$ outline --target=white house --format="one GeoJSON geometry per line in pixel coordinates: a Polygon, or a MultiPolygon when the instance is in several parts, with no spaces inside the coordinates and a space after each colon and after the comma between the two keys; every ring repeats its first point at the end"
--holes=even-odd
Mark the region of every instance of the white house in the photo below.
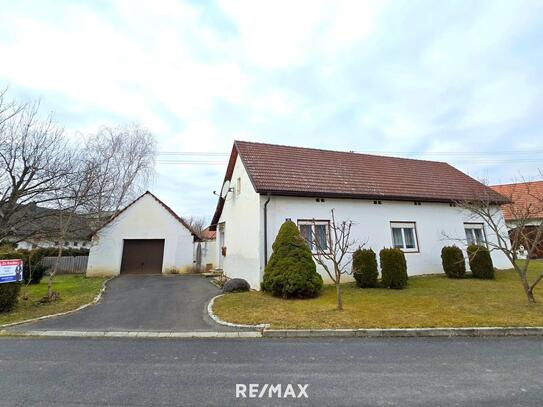
{"type": "MultiPolygon", "coordinates": [[[[506,201],[504,197],[446,163],[304,148],[236,141],[232,150],[221,193],[211,226],[217,230],[218,267],[229,277],[245,278],[253,288],[259,289],[265,266],[272,252],[272,245],[282,223],[288,219],[297,223],[304,237],[315,235],[330,239],[330,215],[333,208],[337,219],[354,221],[352,236],[376,252],[385,247],[398,247],[405,251],[409,275],[442,273],[440,253],[443,246],[469,240],[481,243],[496,239],[480,220],[456,207],[455,202],[475,199],[482,194],[493,197],[498,205],[506,201]]],[[[501,269],[507,266],[506,257],[492,251],[494,266],[501,269]]],[[[325,271],[317,267],[325,281],[329,281],[325,271]]]]}
{"type": "Polygon", "coordinates": [[[163,274],[188,271],[194,267],[199,266],[198,249],[199,237],[184,220],[154,195],[147,191],[120,212],[93,235],[86,275],[91,276],[112,276],[120,274],[163,274]]]}

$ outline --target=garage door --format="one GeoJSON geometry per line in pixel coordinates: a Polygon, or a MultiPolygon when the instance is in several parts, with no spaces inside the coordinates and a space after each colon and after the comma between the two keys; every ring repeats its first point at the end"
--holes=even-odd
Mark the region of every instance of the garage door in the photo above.
{"type": "Polygon", "coordinates": [[[121,274],[160,274],[162,270],[164,247],[164,239],[144,239],[132,240],[124,239],[121,267],[121,274]]]}

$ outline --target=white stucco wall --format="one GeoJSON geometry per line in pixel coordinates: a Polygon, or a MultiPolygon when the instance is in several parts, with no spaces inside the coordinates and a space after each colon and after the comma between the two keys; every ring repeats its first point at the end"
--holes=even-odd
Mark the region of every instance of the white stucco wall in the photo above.
{"type": "Polygon", "coordinates": [[[260,238],[261,234],[260,221],[260,195],[255,192],[243,165],[238,157],[233,170],[231,185],[234,190],[227,195],[219,223],[224,222],[224,242],[221,242],[221,234],[218,226],[216,239],[217,253],[217,260],[219,264],[222,257],[222,267],[225,274],[229,277],[236,277],[246,279],[253,288],[259,288],[261,279],[260,256],[260,238]],[[241,191],[238,196],[237,190],[237,178],[241,178],[241,191]],[[226,256],[222,256],[221,251],[222,246],[226,247],[226,256]]]}
{"type": "Polygon", "coordinates": [[[162,273],[167,273],[169,269],[174,268],[180,271],[184,271],[193,266],[193,235],[178,220],[150,195],[145,195],[123,212],[111,223],[99,231],[93,240],[90,250],[86,276],[118,275],[120,271],[124,239],[165,239],[162,273]]]}
{"type": "MultiPolygon", "coordinates": [[[[415,206],[413,202],[384,201],[379,205],[374,204],[372,200],[338,199],[325,199],[325,202],[316,202],[316,198],[286,197],[272,197],[268,209],[268,256],[271,255],[271,247],[282,223],[288,218],[296,223],[300,219],[331,219],[330,211],[334,207],[336,221],[352,220],[355,224],[350,235],[360,243],[366,242],[365,247],[373,249],[377,255],[383,247],[392,247],[392,238],[390,222],[416,222],[419,253],[405,253],[408,269],[408,275],[442,273],[441,250],[443,246],[455,244],[461,247],[463,242],[457,240],[465,240],[464,222],[475,222],[473,215],[444,203],[430,203],[422,202],[420,206],[415,206]]],[[[492,255],[494,266],[498,268],[506,268],[510,267],[503,253],[494,251],[492,255]]],[[[489,227],[484,227],[488,241],[496,241],[496,236],[491,234],[489,227]]],[[[329,278],[323,268],[318,266],[318,270],[325,280],[329,282],[329,278]]]]}

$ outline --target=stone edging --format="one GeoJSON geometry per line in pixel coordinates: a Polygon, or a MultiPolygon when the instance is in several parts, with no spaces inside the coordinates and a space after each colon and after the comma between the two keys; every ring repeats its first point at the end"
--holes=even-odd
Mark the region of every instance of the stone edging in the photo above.
{"type": "Polygon", "coordinates": [[[207,305],[207,311],[209,316],[212,320],[218,324],[231,327],[240,328],[246,328],[259,329],[263,330],[269,327],[269,324],[263,324],[251,325],[231,323],[223,320],[218,317],[213,311],[213,305],[215,300],[225,295],[226,294],[219,294],[210,300],[207,305]]]}
{"type": "Polygon", "coordinates": [[[79,311],[88,307],[94,305],[99,302],[104,292],[105,292],[107,283],[115,277],[110,277],[104,281],[101,289],[99,293],[95,297],[92,301],[86,304],[82,305],[75,309],[58,313],[29,319],[22,321],[16,322],[0,325],[0,329],[8,328],[9,327],[37,321],[51,318],[70,314],[79,311]]]}
{"type": "Polygon", "coordinates": [[[465,328],[424,328],[360,329],[309,329],[305,330],[285,329],[264,329],[262,333],[263,337],[285,338],[334,337],[478,337],[501,336],[543,336],[543,327],[467,327],[465,328]]]}
{"type": "Polygon", "coordinates": [[[200,331],[182,332],[150,331],[70,331],[48,330],[45,331],[33,330],[19,332],[15,331],[14,332],[2,330],[0,335],[16,337],[18,336],[33,337],[51,337],[106,338],[198,338],[208,338],[212,339],[217,338],[229,339],[246,338],[261,338],[263,334],[259,331],[254,331],[242,332],[244,331],[230,332],[200,331]]]}

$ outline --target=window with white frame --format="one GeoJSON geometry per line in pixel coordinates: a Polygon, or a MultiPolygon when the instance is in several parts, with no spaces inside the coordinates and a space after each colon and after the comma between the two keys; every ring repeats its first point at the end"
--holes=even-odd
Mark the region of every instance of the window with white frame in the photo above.
{"type": "Polygon", "coordinates": [[[329,251],[330,226],[328,220],[298,220],[298,226],[301,234],[312,252],[319,252],[317,251],[325,252],[329,251]]]}
{"type": "Polygon", "coordinates": [[[241,192],[241,177],[238,177],[236,183],[236,191],[235,191],[237,196],[239,196],[241,192]]]}
{"type": "Polygon", "coordinates": [[[394,248],[398,248],[406,252],[419,252],[417,234],[415,222],[391,222],[392,243],[394,248]]]}
{"type": "Polygon", "coordinates": [[[486,245],[486,241],[483,226],[483,224],[475,223],[464,223],[464,227],[467,241],[468,245],[472,245],[474,244],[482,246],[486,245]]]}

